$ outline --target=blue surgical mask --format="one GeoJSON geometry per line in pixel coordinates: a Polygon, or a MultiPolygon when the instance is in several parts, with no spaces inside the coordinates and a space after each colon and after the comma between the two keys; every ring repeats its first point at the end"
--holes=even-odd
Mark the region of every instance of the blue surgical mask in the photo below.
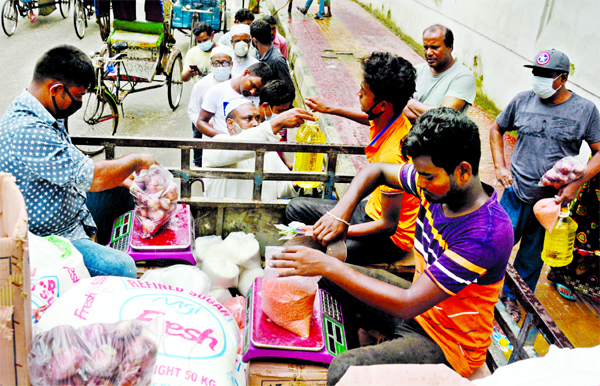
{"type": "Polygon", "coordinates": [[[231,71],[231,67],[230,66],[228,67],[212,67],[212,72],[214,77],[218,82],[222,82],[230,78],[231,71]]]}
{"type": "Polygon", "coordinates": [[[532,81],[532,86],[534,93],[542,99],[547,99],[553,96],[561,87],[555,90],[552,86],[553,82],[560,77],[560,75],[555,79],[537,76],[533,76],[532,81]]]}
{"type": "Polygon", "coordinates": [[[265,117],[266,119],[266,121],[268,121],[278,116],[279,114],[272,113],[270,117],[265,117]]]}
{"type": "Polygon", "coordinates": [[[199,48],[205,52],[208,52],[211,48],[213,45],[213,44],[212,40],[208,40],[208,41],[201,43],[198,44],[199,48]]]}

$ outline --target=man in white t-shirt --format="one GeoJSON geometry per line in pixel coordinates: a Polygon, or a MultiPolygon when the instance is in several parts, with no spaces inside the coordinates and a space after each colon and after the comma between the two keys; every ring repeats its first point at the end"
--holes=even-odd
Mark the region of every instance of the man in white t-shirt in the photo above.
{"type": "MultiPolygon", "coordinates": [[[[231,79],[231,72],[234,55],[232,49],[226,46],[217,46],[211,52],[211,65],[212,71],[194,85],[190,98],[187,112],[192,124],[193,134],[193,138],[202,138],[202,133],[198,131],[195,124],[200,113],[203,100],[205,95],[210,88],[224,81],[231,79]]],[[[194,164],[199,167],[201,166],[202,153],[202,149],[194,149],[194,164]]]]}
{"type": "Polygon", "coordinates": [[[250,27],[245,24],[235,24],[231,30],[231,39],[230,43],[235,53],[234,62],[232,72],[232,77],[236,77],[240,75],[250,66],[259,60],[250,54],[250,46],[251,42],[250,27]]]}
{"type": "Polygon", "coordinates": [[[468,68],[454,59],[452,54],[454,39],[452,31],[444,26],[437,24],[429,27],[423,32],[423,42],[424,52],[427,62],[416,66],[416,91],[403,111],[409,119],[414,120],[428,110],[438,107],[449,107],[465,113],[475,100],[476,88],[474,76],[468,68]]]}
{"type": "MultiPolygon", "coordinates": [[[[272,141],[277,142],[281,138],[277,133],[284,128],[299,127],[305,120],[315,120],[314,116],[305,110],[299,109],[292,109],[281,114],[268,121],[260,123],[260,114],[257,107],[245,99],[237,99],[228,104],[226,109],[228,134],[220,134],[214,137],[215,140],[228,141],[263,142],[272,141]]],[[[254,170],[255,162],[255,151],[248,151],[217,149],[205,149],[203,157],[203,167],[243,169],[244,170],[254,170]]],[[[210,197],[251,199],[253,192],[253,180],[223,179],[205,179],[205,196],[210,197]]],[[[262,199],[269,200],[280,198],[292,197],[297,195],[292,182],[288,181],[272,181],[268,180],[263,182],[262,199]]],[[[276,152],[266,152],[264,159],[264,171],[277,172],[290,172],[276,152]]]]}
{"type": "Polygon", "coordinates": [[[205,136],[209,137],[213,137],[218,134],[227,134],[226,118],[225,110],[228,104],[232,101],[236,99],[246,98],[258,106],[258,95],[266,83],[273,78],[273,74],[270,68],[267,64],[259,62],[251,66],[239,77],[220,83],[208,90],[202,103],[202,107],[195,127],[205,136]],[[208,123],[213,118],[213,124],[208,123]]]}

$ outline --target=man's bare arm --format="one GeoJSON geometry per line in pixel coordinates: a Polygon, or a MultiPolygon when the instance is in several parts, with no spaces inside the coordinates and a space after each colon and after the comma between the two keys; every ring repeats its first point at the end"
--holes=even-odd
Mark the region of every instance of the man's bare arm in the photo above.
{"type": "Polygon", "coordinates": [[[317,112],[335,115],[349,119],[364,125],[370,125],[367,114],[361,110],[357,108],[347,108],[333,105],[319,97],[306,98],[305,103],[308,108],[313,110],[317,112]]]}
{"type": "Polygon", "coordinates": [[[489,128],[490,136],[490,141],[491,151],[495,169],[496,177],[502,186],[506,188],[510,187],[512,184],[512,175],[506,166],[504,148],[504,141],[503,137],[505,130],[499,127],[499,126],[495,120],[489,128]]]}
{"type": "Polygon", "coordinates": [[[142,169],[146,169],[152,165],[157,163],[153,156],[149,154],[130,154],[115,160],[101,160],[94,163],[94,176],[90,192],[98,192],[120,186],[129,186],[128,180],[132,173],[137,172],[142,169]]]}
{"type": "Polygon", "coordinates": [[[217,135],[222,133],[216,130],[215,130],[213,126],[208,122],[213,118],[214,114],[207,111],[203,109],[201,109],[200,113],[197,120],[196,125],[197,130],[203,134],[209,137],[213,137],[217,135]]]}

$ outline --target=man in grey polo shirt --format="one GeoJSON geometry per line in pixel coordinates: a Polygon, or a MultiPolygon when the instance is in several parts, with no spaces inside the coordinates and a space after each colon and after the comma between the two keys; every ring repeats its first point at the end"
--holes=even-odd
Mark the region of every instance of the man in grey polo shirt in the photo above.
{"type": "MultiPolygon", "coordinates": [[[[513,225],[515,243],[522,241],[513,265],[532,291],[534,291],[543,266],[541,259],[545,230],[533,214],[533,206],[540,199],[554,197],[556,202],[566,206],[574,199],[580,187],[600,171],[600,115],[595,104],[567,89],[566,85],[570,68],[569,58],[562,52],[553,49],[538,53],[533,64],[524,66],[532,68],[532,90],[519,93],[497,118],[490,128],[490,141],[497,179],[506,188],[500,202],[510,217],[513,225]],[[541,176],[563,157],[578,155],[582,141],[586,141],[594,155],[588,162],[584,176],[566,185],[559,190],[551,187],[538,186],[541,176]],[[517,141],[511,159],[510,172],[505,164],[503,133],[517,130],[517,141]]],[[[520,311],[509,289],[505,286],[502,300],[515,321],[520,320],[520,311]]]]}
{"type": "Polygon", "coordinates": [[[425,112],[436,107],[449,107],[465,113],[475,100],[476,88],[474,76],[468,68],[454,59],[452,54],[454,39],[452,31],[444,26],[437,24],[426,28],[423,33],[423,42],[424,52],[427,62],[415,66],[417,75],[416,86],[416,91],[404,110],[405,115],[413,121],[425,112]]]}

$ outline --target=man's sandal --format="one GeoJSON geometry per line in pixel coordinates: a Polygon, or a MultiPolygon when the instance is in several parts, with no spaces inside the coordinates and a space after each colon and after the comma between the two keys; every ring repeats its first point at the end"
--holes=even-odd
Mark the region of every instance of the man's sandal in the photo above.
{"type": "Polygon", "coordinates": [[[518,323],[521,318],[521,312],[518,305],[515,300],[510,298],[506,296],[502,296],[500,300],[501,300],[505,307],[508,312],[515,323],[518,323]]]}
{"type": "Polygon", "coordinates": [[[572,301],[576,301],[577,299],[576,295],[567,287],[561,284],[555,282],[555,286],[559,294],[559,295],[568,300],[572,301]]]}
{"type": "Polygon", "coordinates": [[[299,6],[295,7],[303,14],[306,15],[308,10],[305,8],[299,6]]]}

